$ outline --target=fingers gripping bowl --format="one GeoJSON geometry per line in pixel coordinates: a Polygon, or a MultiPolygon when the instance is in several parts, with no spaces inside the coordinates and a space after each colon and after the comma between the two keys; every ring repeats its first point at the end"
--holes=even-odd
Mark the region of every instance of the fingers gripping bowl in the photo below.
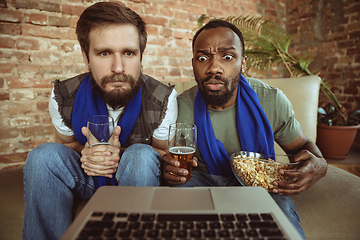
{"type": "Polygon", "coordinates": [[[292,156],[288,155],[270,155],[251,152],[245,151],[239,151],[234,153],[230,157],[230,163],[234,174],[240,183],[245,186],[257,186],[265,188],[267,191],[271,191],[275,187],[272,183],[276,180],[281,181],[293,181],[296,179],[283,176],[284,175],[279,174],[279,169],[290,169],[298,167],[298,163],[291,163],[292,156]]]}

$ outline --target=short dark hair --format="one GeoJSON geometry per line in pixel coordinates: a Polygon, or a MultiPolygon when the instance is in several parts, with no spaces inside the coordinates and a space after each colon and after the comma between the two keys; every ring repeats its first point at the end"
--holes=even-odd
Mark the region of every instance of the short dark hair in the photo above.
{"type": "Polygon", "coordinates": [[[89,38],[90,30],[95,27],[108,24],[124,24],[129,23],[135,26],[138,30],[139,37],[141,58],[146,46],[147,39],[146,24],[138,14],[129,8],[113,2],[99,2],[85,9],[81,15],[77,23],[76,30],[77,37],[81,47],[84,51],[88,59],[90,42],[89,38]]]}
{"type": "Polygon", "coordinates": [[[198,36],[203,30],[216,28],[221,27],[229,28],[238,35],[239,38],[242,46],[242,55],[244,55],[244,43],[243,36],[240,30],[234,25],[224,20],[218,19],[214,20],[209,21],[205,26],[204,26],[198,30],[194,36],[192,43],[192,47],[194,50],[194,47],[195,41],[198,36]]]}

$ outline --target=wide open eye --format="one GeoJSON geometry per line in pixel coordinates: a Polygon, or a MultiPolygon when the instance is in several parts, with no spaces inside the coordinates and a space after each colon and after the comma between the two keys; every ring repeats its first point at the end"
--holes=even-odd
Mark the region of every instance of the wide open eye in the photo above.
{"type": "Polygon", "coordinates": [[[223,59],[229,61],[233,59],[234,57],[231,55],[228,54],[224,56],[223,59]]]}
{"type": "Polygon", "coordinates": [[[198,59],[200,62],[204,62],[204,61],[208,60],[208,57],[204,55],[200,56],[199,55],[198,59]]]}

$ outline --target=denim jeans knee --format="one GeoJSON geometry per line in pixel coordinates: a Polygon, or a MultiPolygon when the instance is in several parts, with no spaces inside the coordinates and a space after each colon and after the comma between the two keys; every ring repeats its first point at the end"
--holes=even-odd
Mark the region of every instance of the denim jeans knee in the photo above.
{"type": "Polygon", "coordinates": [[[119,186],[160,186],[160,156],[150,145],[142,144],[133,144],[125,150],[121,157],[118,169],[116,173],[116,178],[119,186]]]}
{"type": "Polygon", "coordinates": [[[40,145],[32,150],[29,154],[24,169],[24,192],[25,208],[23,234],[23,239],[59,239],[71,223],[72,219],[72,206],[74,197],[79,197],[85,199],[89,199],[94,192],[94,185],[93,178],[86,175],[80,166],[80,156],[72,149],[64,145],[56,143],[46,143],[40,145]]]}

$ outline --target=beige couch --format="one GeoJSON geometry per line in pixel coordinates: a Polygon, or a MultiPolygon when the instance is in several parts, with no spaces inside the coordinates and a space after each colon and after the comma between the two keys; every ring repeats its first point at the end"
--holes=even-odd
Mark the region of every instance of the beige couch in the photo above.
{"type": "MultiPolygon", "coordinates": [[[[308,240],[333,239],[360,239],[360,178],[333,166],[329,166],[327,175],[312,187],[304,192],[292,198],[296,206],[301,217],[301,223],[308,240]]],[[[0,172],[0,239],[4,240],[11,239],[21,239],[24,208],[23,193],[22,168],[19,168],[0,172]]],[[[294,106],[295,115],[302,125],[304,131],[311,140],[315,141],[316,137],[316,113],[320,79],[316,77],[302,77],[302,78],[262,80],[268,84],[282,89],[294,106]]],[[[193,82],[187,83],[176,83],[176,89],[180,92],[194,84],[193,82]]],[[[279,153],[280,149],[275,149],[279,153]]],[[[77,206],[75,210],[80,210],[77,206]]]]}

